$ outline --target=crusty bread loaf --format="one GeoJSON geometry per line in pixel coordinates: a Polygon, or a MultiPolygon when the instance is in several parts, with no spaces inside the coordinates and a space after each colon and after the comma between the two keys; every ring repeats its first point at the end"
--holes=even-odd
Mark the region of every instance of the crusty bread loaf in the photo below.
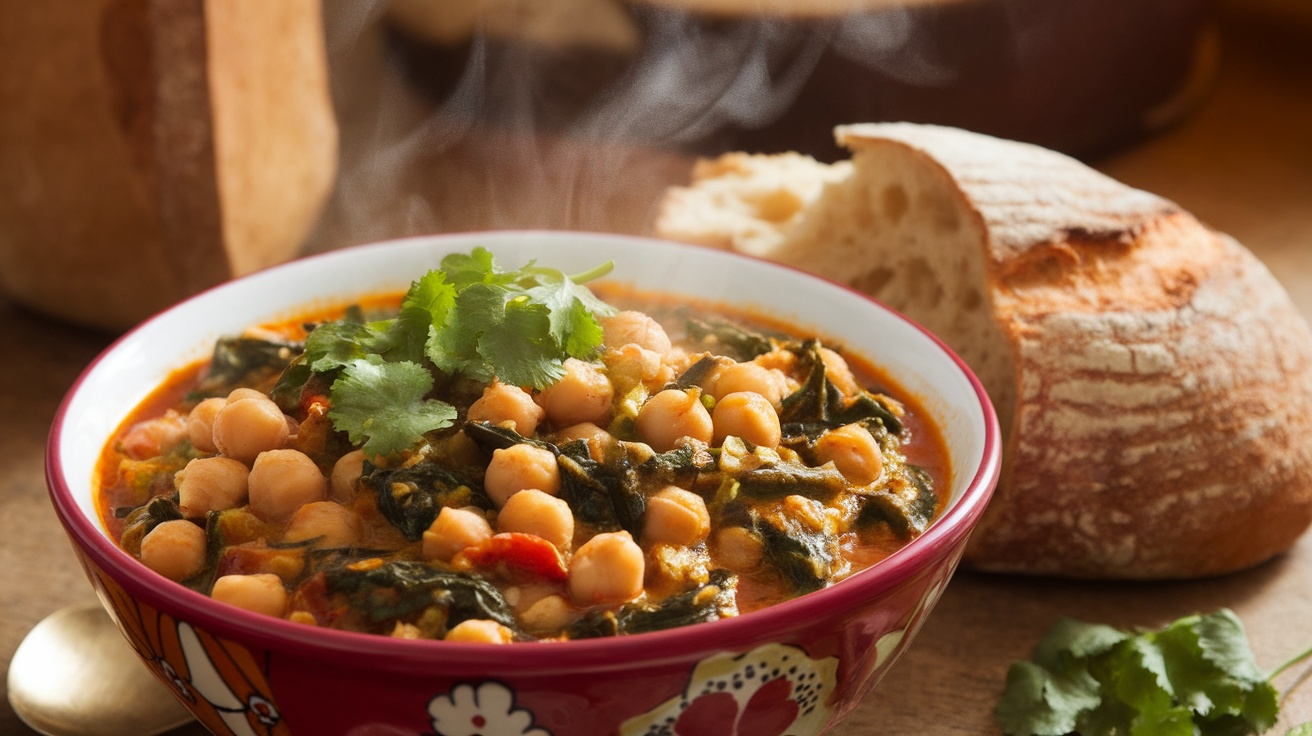
{"type": "Polygon", "coordinates": [[[1312,334],[1280,285],[1250,252],[1167,200],[1132,189],[1050,150],[946,128],[905,124],[869,124],[839,128],[838,140],[854,152],[851,168],[838,172],[822,164],[789,160],[790,176],[770,178],[774,157],[733,154],[698,167],[692,186],[670,190],[661,208],[656,231],[665,237],[748,251],[854,285],[933,329],[976,370],[998,409],[1006,443],[1002,482],[966,554],[966,563],[987,570],[1093,578],[1159,579],[1213,575],[1252,566],[1288,548],[1312,522],[1312,334]],[[751,215],[756,202],[783,202],[769,187],[789,190],[797,208],[751,215]]]}
{"type": "Polygon", "coordinates": [[[30,307],[76,322],[111,328],[124,328],[194,291],[295,256],[309,233],[336,178],[337,130],[329,94],[321,6],[317,0],[89,0],[69,3],[6,3],[0,10],[0,194],[0,291],[30,307]]]}

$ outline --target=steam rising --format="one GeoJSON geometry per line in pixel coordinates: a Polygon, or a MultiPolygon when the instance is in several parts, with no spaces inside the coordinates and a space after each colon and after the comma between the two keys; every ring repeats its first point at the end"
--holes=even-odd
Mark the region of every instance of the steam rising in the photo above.
{"type": "Polygon", "coordinates": [[[804,21],[768,15],[715,20],[680,9],[602,0],[541,3],[534,0],[431,2],[420,0],[373,1],[327,0],[325,7],[335,88],[345,140],[339,186],[318,240],[321,248],[420,233],[498,228],[555,228],[643,232],[665,186],[685,181],[691,157],[733,149],[737,132],[766,129],[792,107],[826,52],[890,67],[902,78],[935,85],[948,76],[944,68],[927,58],[893,59],[914,35],[909,15],[898,9],[804,21]],[[443,63],[423,68],[397,50],[398,44],[436,48],[443,63]],[[425,87],[426,78],[449,77],[440,95],[425,87]],[[397,32],[386,28],[409,15],[411,28],[397,32]],[[417,23],[427,23],[428,39],[413,36],[417,23]],[[589,17],[603,18],[600,28],[579,25],[589,17]],[[449,18],[413,14],[448,12],[449,18]],[[471,23],[460,42],[460,23],[471,23]]]}

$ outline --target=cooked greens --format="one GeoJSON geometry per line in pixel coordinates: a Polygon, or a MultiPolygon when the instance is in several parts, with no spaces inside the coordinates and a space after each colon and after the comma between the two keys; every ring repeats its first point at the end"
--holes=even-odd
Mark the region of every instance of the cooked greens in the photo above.
{"type": "Polygon", "coordinates": [[[628,635],[725,619],[833,584],[926,530],[941,506],[933,475],[948,470],[944,448],[914,407],[872,389],[874,375],[815,338],[778,333],[724,310],[655,305],[664,323],[648,312],[615,310],[579,284],[609,270],[609,263],[576,277],[532,264],[503,271],[485,249],[448,257],[394,299],[325,320],[269,325],[218,343],[200,382],[164,415],[140,416],[111,446],[105,516],[124,548],[161,573],[204,594],[303,623],[400,637],[495,642],[628,635]],[[188,564],[171,566],[146,553],[157,532],[173,536],[153,547],[188,564]],[[923,430],[925,436],[905,455],[906,440],[923,430]]]}

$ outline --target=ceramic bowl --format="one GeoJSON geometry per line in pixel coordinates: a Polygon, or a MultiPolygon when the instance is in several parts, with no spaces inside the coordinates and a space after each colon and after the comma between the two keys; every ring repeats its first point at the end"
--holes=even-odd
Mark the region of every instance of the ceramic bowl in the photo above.
{"type": "Polygon", "coordinates": [[[143,661],[206,726],[216,734],[526,736],[686,734],[801,735],[822,733],[862,701],[910,643],[946,585],[998,479],[999,435],[993,410],[978,380],[939,340],[902,316],[854,291],[786,267],[713,250],[629,237],[555,232],[504,232],[427,237],[348,249],[285,264],[215,288],[167,310],[128,333],[98,357],[78,380],[59,409],[48,448],[47,473],[53,503],[99,596],[143,661]],[[534,258],[572,273],[613,258],[613,280],[752,308],[835,339],[888,371],[940,421],[951,457],[950,504],[927,532],[879,564],[826,589],[738,618],[619,638],[505,645],[413,641],[315,628],[233,609],[158,576],[119,549],[98,523],[91,493],[96,459],[115,427],[172,371],[207,355],[214,339],[249,326],[384,290],[401,290],[446,255],[482,245],[506,267],[517,267],[534,258]]]}

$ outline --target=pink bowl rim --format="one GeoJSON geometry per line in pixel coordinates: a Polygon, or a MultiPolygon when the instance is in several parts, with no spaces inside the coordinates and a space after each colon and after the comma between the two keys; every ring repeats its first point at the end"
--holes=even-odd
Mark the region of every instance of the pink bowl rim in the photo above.
{"type": "MultiPolygon", "coordinates": [[[[225,606],[191,589],[161,578],[150,578],[139,562],[120,549],[77,505],[63,472],[59,440],[71,402],[91,372],[134,334],[178,307],[255,274],[212,287],[158,313],[117,338],[79,374],[59,406],[48,437],[45,461],[46,480],[52,503],[72,542],[98,567],[134,597],[159,610],[225,638],[326,661],[374,664],[379,669],[431,670],[434,663],[441,663],[444,671],[515,671],[530,675],[630,669],[636,661],[651,666],[705,652],[739,649],[775,640],[785,632],[834,618],[837,612],[853,610],[906,582],[963,543],[983,512],[1000,478],[1001,444],[997,413],[976,374],[941,339],[913,320],[860,291],[801,269],[745,254],[711,250],[728,257],[761,263],[854,294],[923,334],[956,366],[975,394],[986,427],[980,464],[956,501],[925,533],[881,562],[833,586],[735,618],[621,637],[518,644],[513,646],[396,639],[375,635],[312,627],[225,606]]],[[[416,241],[444,241],[478,236],[497,237],[566,237],[602,241],[630,241],[636,245],[705,251],[702,247],[641,236],[549,230],[502,230],[419,236],[352,246],[349,250],[392,247],[416,241]]],[[[295,269],[303,261],[331,257],[342,249],[306,256],[256,273],[295,269]]]]}

